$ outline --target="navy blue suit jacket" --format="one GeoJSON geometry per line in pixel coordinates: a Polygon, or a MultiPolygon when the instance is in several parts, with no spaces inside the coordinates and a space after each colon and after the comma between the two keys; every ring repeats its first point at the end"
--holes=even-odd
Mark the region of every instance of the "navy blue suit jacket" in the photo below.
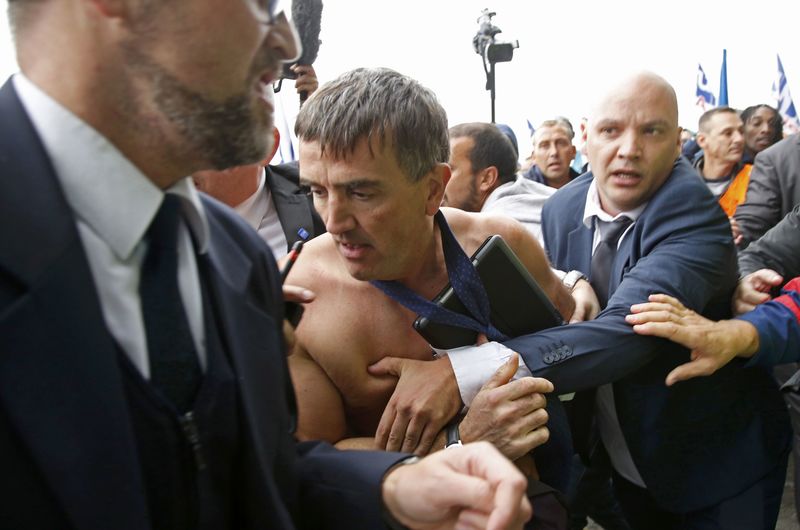
{"type": "MultiPolygon", "coordinates": [[[[138,530],[150,528],[141,474],[113,338],[105,326],[95,286],[71,212],[40,141],[10,82],[0,89],[0,255],[0,500],[0,526],[19,529],[138,530]]],[[[202,259],[223,340],[238,378],[243,420],[242,467],[242,528],[336,527],[380,528],[380,482],[386,469],[399,459],[396,453],[339,452],[319,444],[296,445],[290,432],[294,423],[294,398],[282,343],[280,289],[275,263],[267,246],[238,217],[211,199],[203,198],[210,229],[209,251],[202,259]]]]}
{"type": "MultiPolygon", "coordinates": [[[[728,219],[690,165],[681,158],[621,243],[612,269],[608,304],[594,321],[564,326],[506,342],[507,347],[519,351],[533,374],[552,380],[558,394],[588,389],[613,382],[616,410],[634,462],[652,494],[663,508],[680,513],[709,506],[740,492],[772,469],[787,454],[790,431],[784,404],[769,373],[762,368],[744,369],[735,361],[712,376],[666,386],[664,380],[671,369],[688,360],[688,351],[666,340],[636,335],[624,319],[632,304],[644,302],[650,294],[660,292],[674,296],[693,309],[715,319],[729,316],[731,295],[737,280],[736,256],[728,219]]],[[[592,174],[588,172],[558,191],[546,203],[543,212],[543,231],[549,257],[556,269],[590,271],[593,230],[583,225],[583,213],[592,174]]]]}

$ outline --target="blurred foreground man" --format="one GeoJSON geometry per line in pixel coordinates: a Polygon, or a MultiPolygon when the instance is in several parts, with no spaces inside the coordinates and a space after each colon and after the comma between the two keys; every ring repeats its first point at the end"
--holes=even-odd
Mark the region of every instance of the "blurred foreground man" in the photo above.
{"type": "Polygon", "coordinates": [[[0,88],[0,336],[0,526],[17,529],[136,530],[148,529],[379,528],[389,519],[414,527],[470,522],[475,526],[519,528],[530,513],[523,477],[489,445],[468,447],[388,471],[405,456],[386,453],[342,453],[320,444],[296,445],[291,435],[295,422],[294,400],[281,339],[282,304],[274,259],[257,234],[225,207],[197,194],[187,175],[204,168],[218,169],[257,162],[269,152],[272,123],[272,84],[283,61],[298,55],[294,31],[272,3],[246,0],[178,0],[167,2],[84,0],[10,0],[9,13],[22,72],[0,88]]]}

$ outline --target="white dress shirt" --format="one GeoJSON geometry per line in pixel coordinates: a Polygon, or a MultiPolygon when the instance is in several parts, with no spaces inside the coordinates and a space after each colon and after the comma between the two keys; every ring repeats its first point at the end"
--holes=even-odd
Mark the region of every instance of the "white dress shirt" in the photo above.
{"type": "MultiPolygon", "coordinates": [[[[438,355],[446,353],[449,357],[456,377],[463,402],[468,407],[485,381],[513,354],[510,349],[496,342],[490,342],[480,346],[468,346],[446,351],[437,351],[438,355]]],[[[609,453],[614,468],[626,479],[644,488],[644,483],[633,462],[621,431],[613,400],[613,389],[611,383],[598,388],[597,397],[598,424],[602,440],[609,453]]],[[[635,221],[646,207],[646,203],[631,211],[612,216],[602,209],[594,179],[588,188],[583,218],[583,222],[588,229],[597,223],[592,246],[593,253],[601,239],[601,236],[612,222],[621,217],[627,217],[635,221]]],[[[520,356],[518,370],[513,379],[532,375],[520,356]]],[[[633,227],[632,223],[618,240],[618,247],[633,227]]]]}
{"type": "MultiPolygon", "coordinates": [[[[103,316],[109,332],[142,375],[148,380],[150,372],[144,323],[138,291],[141,267],[147,248],[147,242],[143,239],[163,200],[164,192],[156,186],[105,137],[41,90],[22,74],[16,74],[13,79],[14,86],[47,152],[74,218],[96,287],[103,316]]],[[[184,178],[165,191],[181,196],[184,213],[178,236],[178,262],[179,287],[201,366],[205,370],[205,342],[201,291],[192,235],[201,254],[206,252],[208,241],[208,224],[200,200],[190,178],[184,178]]]]}

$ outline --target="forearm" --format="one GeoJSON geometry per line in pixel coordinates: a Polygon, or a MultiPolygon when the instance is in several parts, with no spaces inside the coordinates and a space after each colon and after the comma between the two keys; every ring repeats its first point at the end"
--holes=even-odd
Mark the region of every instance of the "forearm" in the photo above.
{"type": "Polygon", "coordinates": [[[335,448],[342,450],[376,450],[374,437],[355,437],[353,438],[349,438],[343,439],[335,443],[335,448]]]}

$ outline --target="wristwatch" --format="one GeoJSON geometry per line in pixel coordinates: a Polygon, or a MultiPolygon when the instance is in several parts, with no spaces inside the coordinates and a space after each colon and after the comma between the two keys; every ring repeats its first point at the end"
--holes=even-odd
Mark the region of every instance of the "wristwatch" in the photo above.
{"type": "Polygon", "coordinates": [[[565,276],[562,281],[562,283],[570,292],[574,290],[575,285],[582,279],[588,281],[588,279],[581,271],[575,270],[570,270],[565,276]]]}
{"type": "Polygon", "coordinates": [[[463,445],[460,436],[459,427],[461,419],[457,418],[448,425],[446,429],[446,440],[445,449],[456,447],[460,447],[463,445]]]}

